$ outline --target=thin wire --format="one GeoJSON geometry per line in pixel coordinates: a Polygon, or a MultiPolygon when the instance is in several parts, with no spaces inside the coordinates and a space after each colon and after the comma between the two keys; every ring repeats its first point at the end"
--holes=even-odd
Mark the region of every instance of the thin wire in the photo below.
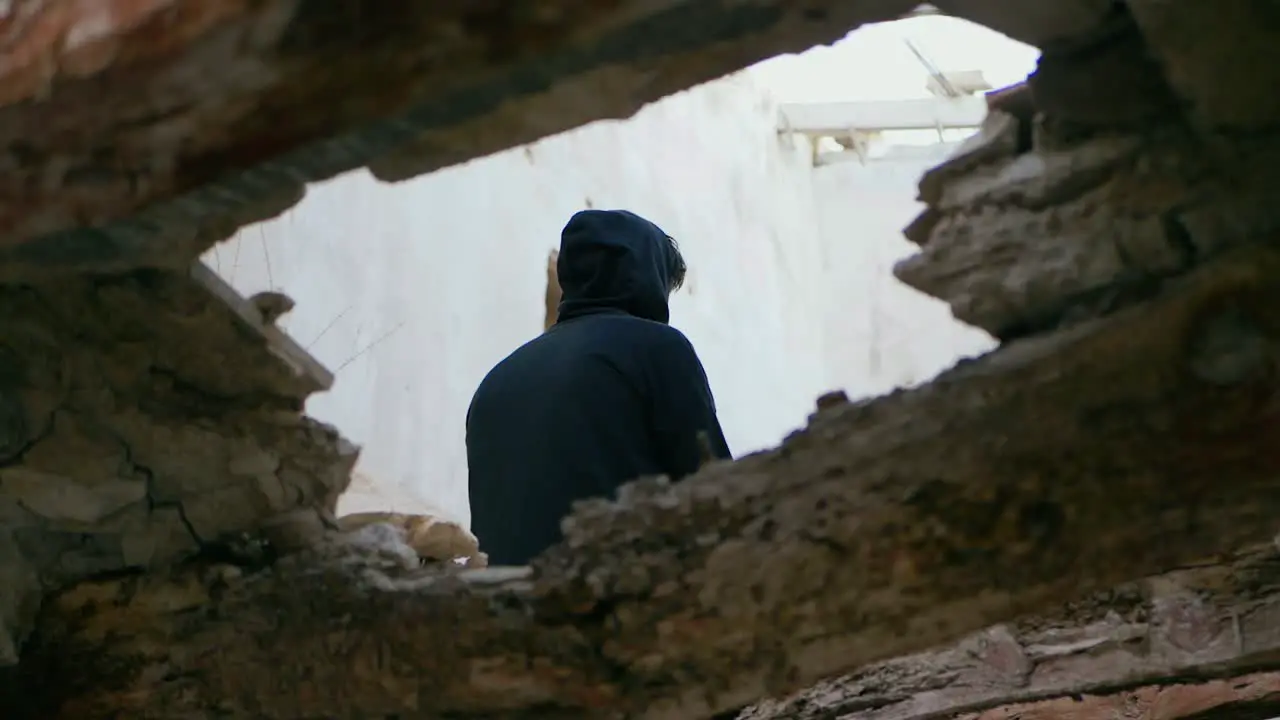
{"type": "Polygon", "coordinates": [[[333,372],[337,373],[364,354],[369,351],[388,338],[406,324],[403,320],[394,327],[383,334],[352,356],[337,366],[333,372]]]}

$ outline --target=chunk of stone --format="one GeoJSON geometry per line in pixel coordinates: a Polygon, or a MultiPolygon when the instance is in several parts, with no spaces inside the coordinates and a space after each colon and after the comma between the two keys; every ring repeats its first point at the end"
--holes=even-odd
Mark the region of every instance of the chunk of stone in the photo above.
{"type": "Polygon", "coordinates": [[[63,476],[16,467],[0,471],[0,494],[14,499],[30,511],[50,520],[89,523],[99,522],[108,516],[144,499],[147,493],[145,481],[120,479],[89,483],[85,483],[63,476]]]}
{"type": "Polygon", "coordinates": [[[347,533],[359,532],[364,528],[374,524],[385,524],[399,529],[403,534],[404,542],[424,560],[449,560],[478,557],[479,543],[473,535],[456,523],[431,516],[407,515],[397,513],[369,512],[344,516],[338,520],[340,527],[347,533]]]}
{"type": "Polygon", "coordinates": [[[966,139],[948,159],[923,174],[918,186],[920,200],[931,206],[941,201],[946,181],[957,177],[980,165],[1013,156],[1017,153],[1020,123],[1013,115],[997,110],[991,110],[987,115],[978,131],[966,139]]]}
{"type": "Polygon", "coordinates": [[[144,521],[122,533],[120,543],[122,561],[126,567],[148,567],[195,551],[199,545],[176,507],[157,507],[150,511],[144,521]]]}
{"type": "Polygon", "coordinates": [[[40,603],[41,589],[37,574],[25,559],[10,533],[0,533],[0,667],[17,664],[20,647],[28,633],[33,622],[40,603]]]}
{"type": "Polygon", "coordinates": [[[250,297],[249,301],[260,315],[262,323],[266,325],[273,325],[284,315],[291,311],[295,306],[295,301],[285,294],[274,291],[262,291],[250,297]]]}
{"type": "Polygon", "coordinates": [[[1124,4],[1132,14],[1144,40],[1144,49],[1157,60],[1162,74],[1177,94],[1191,109],[1194,119],[1208,127],[1256,130],[1273,127],[1280,119],[1280,95],[1258,89],[1272,87],[1280,78],[1280,66],[1269,60],[1275,54],[1276,20],[1274,4],[1255,0],[1220,0],[1211,3],[1158,0],[1129,0],[1124,4]]]}
{"type": "Polygon", "coordinates": [[[1220,386],[1228,386],[1240,383],[1262,371],[1268,360],[1268,340],[1255,321],[1241,312],[1229,311],[1203,321],[1193,332],[1188,363],[1193,374],[1205,382],[1220,386]]]}
{"type": "Polygon", "coordinates": [[[1018,40],[1038,47],[1086,34],[1101,25],[1112,10],[1113,3],[1108,0],[1057,0],[1045,3],[1025,2],[1010,3],[1003,0],[934,0],[932,4],[948,14],[964,18],[996,30],[1018,40]]]}

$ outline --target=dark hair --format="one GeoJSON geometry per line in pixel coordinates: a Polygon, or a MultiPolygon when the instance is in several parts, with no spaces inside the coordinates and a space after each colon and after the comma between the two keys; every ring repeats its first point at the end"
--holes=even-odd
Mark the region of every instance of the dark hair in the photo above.
{"type": "Polygon", "coordinates": [[[678,244],[674,238],[668,235],[666,239],[669,245],[670,251],[668,268],[670,281],[669,292],[674,292],[682,287],[684,282],[687,271],[687,265],[680,251],[678,244]]]}

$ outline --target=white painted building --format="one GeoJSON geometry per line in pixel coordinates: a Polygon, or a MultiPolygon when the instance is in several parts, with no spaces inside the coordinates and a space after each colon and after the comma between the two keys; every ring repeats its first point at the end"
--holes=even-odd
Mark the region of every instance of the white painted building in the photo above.
{"type": "Polygon", "coordinates": [[[828,262],[824,279],[829,294],[824,307],[824,334],[829,384],[844,389],[851,398],[870,396],[926,381],[962,357],[981,354],[995,345],[987,333],[955,321],[945,303],[907,287],[892,277],[893,264],[917,250],[900,232],[923,208],[915,199],[917,181],[924,171],[944,160],[956,144],[940,144],[891,147],[884,155],[861,162],[839,162],[817,166],[814,171],[814,184],[821,243],[828,262]]]}
{"type": "Polygon", "coordinates": [[[805,137],[778,132],[779,110],[759,83],[767,74],[756,68],[665,99],[626,121],[597,123],[553,138],[398,184],[382,184],[360,171],[311,188],[305,201],[278,219],[248,228],[210,252],[205,261],[244,294],[279,289],[298,302],[280,324],[337,375],[333,391],[312,397],[307,409],[363,446],[356,484],[340,510],[393,509],[409,512],[440,512],[464,522],[468,517],[463,421],[472,391],[492,364],[543,329],[547,256],[570,214],[585,207],[630,209],[656,222],[678,239],[691,267],[685,288],[672,299],[672,323],[691,337],[707,368],[727,437],[736,455],[769,447],[804,422],[819,393],[842,387],[855,397],[923,381],[961,355],[984,351],[990,339],[953,321],[944,306],[897,283],[888,272],[894,260],[912,251],[899,232],[918,210],[914,186],[919,173],[945,156],[945,145],[896,151],[870,161],[814,165],[812,149],[805,137]]]}

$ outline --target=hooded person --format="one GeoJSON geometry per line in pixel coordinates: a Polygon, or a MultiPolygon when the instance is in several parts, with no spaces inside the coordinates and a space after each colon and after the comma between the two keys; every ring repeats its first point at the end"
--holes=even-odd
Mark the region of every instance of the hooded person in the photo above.
{"type": "Polygon", "coordinates": [[[563,293],[554,326],[514,351],[487,374],[475,392],[465,421],[472,531],[492,565],[521,565],[561,539],[560,523],[576,500],[611,496],[620,485],[643,476],[666,475],[675,481],[697,470],[707,457],[730,458],[703,366],[688,338],[669,324],[668,296],[684,282],[685,264],[674,241],[655,224],[627,211],[588,210],[576,213],[563,229],[556,270],[563,293]]]}

